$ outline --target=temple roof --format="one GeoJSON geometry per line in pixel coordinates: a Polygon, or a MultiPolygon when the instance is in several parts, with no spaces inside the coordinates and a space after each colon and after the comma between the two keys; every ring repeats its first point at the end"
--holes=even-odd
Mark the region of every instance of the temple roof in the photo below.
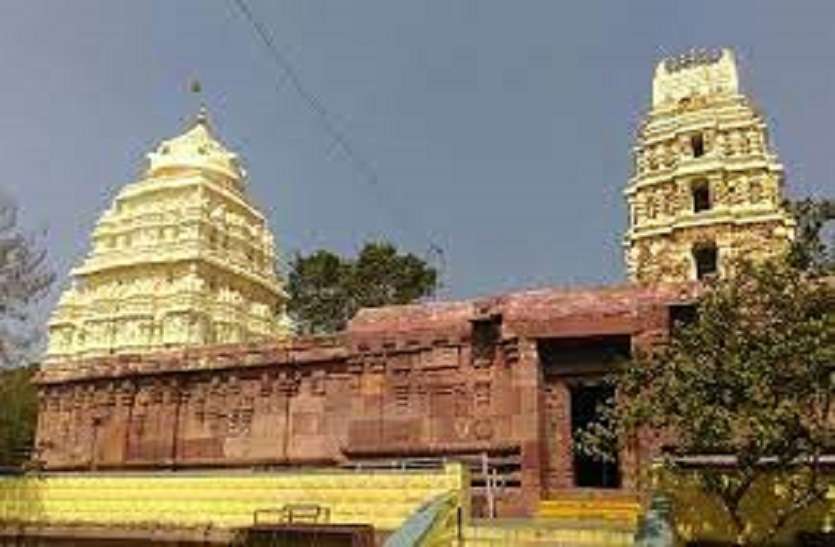
{"type": "Polygon", "coordinates": [[[551,336],[578,336],[605,334],[607,329],[631,329],[630,324],[639,317],[644,309],[689,301],[697,293],[698,285],[691,283],[646,285],[626,284],[597,287],[552,287],[530,290],[515,291],[483,298],[448,302],[435,302],[361,309],[349,323],[348,333],[355,337],[380,336],[394,336],[424,331],[466,333],[470,331],[470,322],[501,316],[504,323],[519,333],[540,335],[540,331],[551,336]]]}

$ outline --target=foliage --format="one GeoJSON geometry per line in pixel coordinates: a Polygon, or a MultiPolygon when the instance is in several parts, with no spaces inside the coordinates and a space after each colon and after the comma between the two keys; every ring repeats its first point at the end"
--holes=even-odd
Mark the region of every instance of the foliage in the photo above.
{"type": "Polygon", "coordinates": [[[296,253],[292,262],[288,282],[289,301],[287,309],[301,333],[310,334],[334,332],[344,328],[350,318],[362,307],[376,307],[411,303],[434,293],[438,285],[437,270],[412,253],[400,253],[390,242],[366,242],[356,258],[344,258],[325,250],[318,250],[306,256],[296,253]]]}
{"type": "Polygon", "coordinates": [[[54,278],[46,263],[46,252],[39,249],[35,241],[21,232],[18,226],[17,206],[6,196],[0,194],[0,466],[15,466],[26,460],[33,441],[37,414],[37,393],[30,380],[34,372],[34,367],[9,368],[25,363],[31,349],[38,338],[38,329],[33,325],[32,313],[34,305],[44,297],[54,278]]]}
{"type": "Polygon", "coordinates": [[[0,435],[0,467],[13,466],[18,466],[27,460],[33,443],[38,409],[38,401],[36,389],[31,381],[36,367],[29,366],[4,370],[0,370],[0,435]]]}
{"type": "Polygon", "coordinates": [[[815,278],[780,261],[738,264],[734,278],[714,281],[704,289],[691,324],[677,324],[667,343],[637,354],[608,380],[616,385],[617,396],[601,409],[603,418],[577,435],[582,451],[605,458],[639,433],[651,429],[668,441],[663,464],[674,469],[685,455],[730,454],[736,463],[725,470],[703,466],[698,473],[702,489],[718,498],[733,526],[740,544],[762,543],[773,537],[791,518],[823,498],[827,482],[821,476],[821,456],[833,441],[832,403],[835,356],[835,285],[823,278],[815,278]],[[742,509],[755,483],[775,474],[783,478],[785,489],[778,509],[765,529],[754,529],[750,515],[742,509]]]}
{"type": "Polygon", "coordinates": [[[796,267],[806,270],[815,270],[819,272],[835,272],[835,245],[830,245],[828,249],[826,242],[822,240],[821,234],[825,223],[835,221],[835,200],[820,200],[806,199],[791,204],[791,209],[797,222],[797,236],[790,253],[789,260],[796,267]]]}
{"type": "Polygon", "coordinates": [[[17,208],[8,197],[0,195],[0,368],[22,363],[28,351],[37,339],[37,330],[32,325],[32,309],[37,302],[44,297],[53,281],[54,277],[47,265],[45,250],[39,249],[35,241],[21,232],[18,226],[17,208]]]}

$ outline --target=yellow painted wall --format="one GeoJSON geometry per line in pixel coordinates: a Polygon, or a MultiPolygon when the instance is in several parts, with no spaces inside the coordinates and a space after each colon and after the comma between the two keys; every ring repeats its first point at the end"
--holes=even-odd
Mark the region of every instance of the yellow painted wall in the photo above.
{"type": "Polygon", "coordinates": [[[153,527],[196,528],[201,527],[232,528],[252,525],[254,511],[296,503],[313,503],[330,509],[332,523],[369,523],[379,530],[390,531],[396,529],[424,502],[445,492],[456,492],[463,506],[468,508],[469,490],[465,471],[460,464],[449,464],[440,472],[387,472],[315,471],[288,473],[261,472],[239,473],[224,471],[199,473],[68,474],[0,478],[0,523],[49,526],[72,526],[153,527]]]}

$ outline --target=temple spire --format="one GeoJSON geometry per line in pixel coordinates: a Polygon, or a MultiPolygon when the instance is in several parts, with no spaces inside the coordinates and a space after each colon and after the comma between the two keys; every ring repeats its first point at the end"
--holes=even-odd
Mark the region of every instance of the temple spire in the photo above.
{"type": "Polygon", "coordinates": [[[245,192],[245,174],[235,153],[225,147],[212,133],[206,108],[203,104],[185,132],[165,140],[148,154],[147,167],[139,179],[124,186],[96,225],[89,254],[70,274],[79,282],[64,292],[49,322],[48,362],[123,353],[141,354],[165,348],[275,340],[287,337],[291,327],[284,315],[285,296],[283,282],[273,269],[276,251],[273,236],[264,217],[245,192]]]}

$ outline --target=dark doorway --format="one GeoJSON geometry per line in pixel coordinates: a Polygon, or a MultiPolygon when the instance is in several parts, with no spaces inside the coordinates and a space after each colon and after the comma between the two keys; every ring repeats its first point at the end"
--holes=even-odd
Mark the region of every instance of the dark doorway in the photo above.
{"type": "MultiPolygon", "coordinates": [[[[571,424],[572,436],[592,423],[598,420],[598,406],[613,396],[613,390],[611,386],[602,383],[590,385],[575,385],[570,388],[571,398],[571,424]]],[[[616,457],[614,461],[607,461],[575,451],[573,461],[575,487],[609,488],[620,488],[619,466],[616,457]]]]}
{"type": "Polygon", "coordinates": [[[581,487],[596,488],[617,488],[620,484],[619,466],[617,461],[608,464],[577,454],[574,449],[576,433],[581,428],[597,418],[597,403],[609,397],[613,390],[602,382],[603,377],[610,373],[622,362],[631,356],[631,337],[627,334],[577,337],[544,338],[537,340],[538,356],[542,367],[544,406],[543,411],[545,452],[547,456],[543,465],[543,484],[547,495],[566,489],[581,487]]]}

